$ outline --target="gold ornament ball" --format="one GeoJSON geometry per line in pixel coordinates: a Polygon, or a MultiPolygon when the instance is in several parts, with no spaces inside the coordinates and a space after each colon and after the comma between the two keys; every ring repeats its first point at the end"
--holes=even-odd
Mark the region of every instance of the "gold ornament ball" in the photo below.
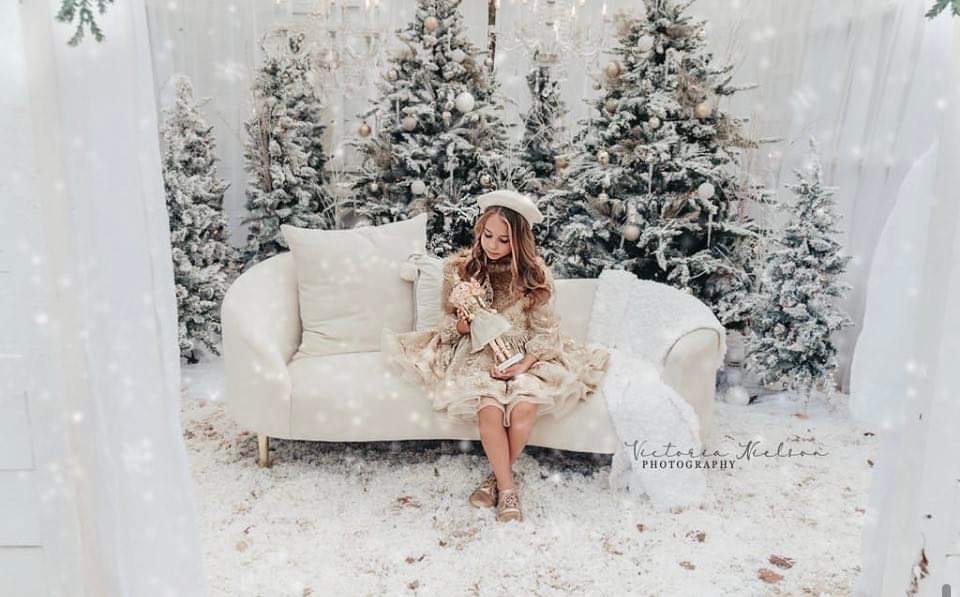
{"type": "Polygon", "coordinates": [[[710,117],[713,112],[713,108],[709,101],[704,101],[697,104],[694,110],[695,116],[699,119],[705,119],[710,117]]]}
{"type": "Polygon", "coordinates": [[[609,164],[609,153],[605,150],[600,150],[597,154],[597,160],[601,165],[605,165],[609,164]]]}
{"type": "Polygon", "coordinates": [[[397,80],[399,75],[397,70],[395,69],[389,69],[387,73],[387,79],[390,81],[395,81],[397,80]]]}
{"type": "Polygon", "coordinates": [[[412,115],[408,115],[402,119],[402,126],[405,131],[410,132],[416,129],[418,122],[416,118],[412,115]]]}
{"type": "Polygon", "coordinates": [[[358,130],[358,134],[362,137],[368,137],[372,131],[370,126],[364,121],[360,126],[358,130]]]}
{"type": "Polygon", "coordinates": [[[624,239],[631,242],[635,241],[639,238],[640,234],[640,228],[638,224],[630,222],[624,225],[623,230],[623,235],[624,239]]]}
{"type": "Polygon", "coordinates": [[[618,61],[611,61],[606,65],[605,69],[605,73],[607,77],[613,79],[619,77],[622,72],[622,67],[618,61]]]}
{"type": "Polygon", "coordinates": [[[657,129],[659,128],[661,123],[659,118],[655,116],[652,116],[648,121],[648,123],[651,129],[657,129]]]}
{"type": "Polygon", "coordinates": [[[604,105],[607,112],[611,114],[615,113],[617,108],[617,101],[611,98],[606,101],[604,105]]]}
{"type": "Polygon", "coordinates": [[[424,27],[427,32],[433,32],[439,27],[439,22],[437,18],[433,16],[428,16],[424,21],[424,27]]]}

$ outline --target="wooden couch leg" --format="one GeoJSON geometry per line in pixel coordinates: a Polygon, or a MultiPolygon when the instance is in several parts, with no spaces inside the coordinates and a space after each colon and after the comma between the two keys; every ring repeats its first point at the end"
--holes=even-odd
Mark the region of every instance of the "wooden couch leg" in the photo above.
{"type": "Polygon", "coordinates": [[[267,435],[257,433],[258,449],[257,465],[261,467],[270,467],[271,465],[269,458],[269,439],[267,435]]]}

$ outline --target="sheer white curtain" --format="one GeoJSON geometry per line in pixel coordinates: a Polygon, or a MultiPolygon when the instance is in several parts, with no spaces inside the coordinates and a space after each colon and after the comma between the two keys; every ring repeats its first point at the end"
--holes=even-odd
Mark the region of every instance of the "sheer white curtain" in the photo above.
{"type": "Polygon", "coordinates": [[[35,326],[28,351],[31,383],[28,390],[36,468],[44,476],[39,492],[46,525],[43,534],[50,595],[204,595],[205,585],[193,488],[178,415],[180,380],[174,287],[160,158],[149,40],[143,0],[114,3],[99,20],[107,39],[99,44],[88,38],[78,49],[66,45],[73,28],[53,21],[60,0],[38,0],[18,3],[4,14],[19,21],[20,34],[5,43],[27,86],[0,91],[3,111],[25,105],[25,117],[15,124],[16,138],[24,139],[23,196],[9,198],[27,206],[14,226],[19,259],[30,269],[22,317],[35,326]]]}
{"type": "Polygon", "coordinates": [[[927,560],[928,577],[916,579],[920,595],[940,595],[942,584],[960,587],[960,435],[960,399],[960,370],[957,365],[960,346],[960,120],[960,21],[953,25],[953,41],[941,55],[950,77],[941,82],[942,101],[949,107],[932,115],[930,124],[939,132],[936,139],[906,175],[879,241],[866,292],[867,298],[862,332],[853,357],[851,380],[851,406],[854,416],[880,432],[880,447],[873,475],[863,537],[863,571],[857,587],[857,595],[903,595],[913,580],[912,572],[924,555],[927,560]]]}

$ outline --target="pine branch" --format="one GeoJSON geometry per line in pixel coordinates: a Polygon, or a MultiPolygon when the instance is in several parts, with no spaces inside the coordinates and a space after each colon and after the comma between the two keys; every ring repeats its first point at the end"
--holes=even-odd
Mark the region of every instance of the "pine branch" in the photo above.
{"type": "Polygon", "coordinates": [[[96,41],[101,43],[105,36],[96,21],[93,3],[96,2],[96,11],[105,15],[107,3],[113,4],[114,0],[62,0],[61,6],[55,17],[57,21],[72,24],[77,18],[77,27],[75,32],[68,42],[70,46],[78,46],[83,39],[85,26],[88,26],[96,41]]]}
{"type": "Polygon", "coordinates": [[[927,18],[932,19],[939,15],[942,12],[949,6],[951,9],[952,16],[960,16],[960,0],[936,0],[935,4],[930,9],[925,15],[927,18]]]}

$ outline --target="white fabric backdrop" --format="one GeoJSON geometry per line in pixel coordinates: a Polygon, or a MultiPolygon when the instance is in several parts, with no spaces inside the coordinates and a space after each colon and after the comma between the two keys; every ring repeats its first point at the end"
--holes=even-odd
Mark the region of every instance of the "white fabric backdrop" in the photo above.
{"type": "MultiPolygon", "coordinates": [[[[748,126],[756,137],[783,138],[748,154],[747,165],[750,172],[778,190],[793,178],[792,169],[802,164],[810,134],[820,140],[827,183],[837,186],[846,252],[851,255],[850,281],[855,289],[843,305],[858,325],[842,333],[839,382],[848,389],[849,360],[862,320],[865,284],[875,243],[906,171],[933,139],[935,114],[945,108],[941,98],[946,81],[942,63],[949,20],[945,15],[933,22],[924,18],[928,0],[859,0],[851,3],[828,0],[717,0],[693,3],[691,13],[708,21],[709,45],[718,59],[737,63],[734,83],[757,83],[759,88],[738,93],[724,108],[751,119],[748,126]]],[[[235,245],[244,242],[239,222],[243,215],[242,121],[248,111],[247,92],[257,55],[252,37],[278,24],[321,30],[318,20],[305,13],[331,6],[329,0],[261,0],[228,5],[207,2],[171,3],[164,0],[147,0],[159,90],[175,71],[193,76],[198,94],[214,97],[208,112],[216,126],[225,176],[232,184],[225,202],[235,245]]],[[[544,21],[529,14],[530,7],[547,3],[501,0],[495,31],[499,38],[496,69],[508,97],[517,99],[507,118],[515,121],[528,104],[524,77],[530,60],[517,36],[544,21]]],[[[325,84],[330,124],[328,151],[339,152],[344,138],[358,128],[357,114],[375,94],[374,83],[383,66],[374,60],[366,71],[341,75],[325,84]]],[[[389,33],[411,17],[416,1],[341,0],[334,3],[334,25],[354,34],[339,34],[338,44],[355,41],[371,30],[389,33]],[[370,18],[357,17],[370,5],[370,18]]],[[[591,76],[608,60],[603,55],[587,56],[565,51],[565,96],[572,124],[587,114],[585,99],[596,93],[591,76]]],[[[628,0],[576,2],[557,0],[565,12],[574,3],[581,26],[595,33],[611,27],[600,15],[639,4],[628,0]]],[[[463,2],[466,29],[473,42],[485,47],[488,25],[487,1],[476,0],[463,2]]],[[[344,151],[342,165],[351,168],[353,155],[344,151]]],[[[539,35],[553,36],[540,24],[539,35]]]]}
{"type": "Polygon", "coordinates": [[[960,386],[957,356],[960,352],[960,170],[960,86],[960,18],[954,25],[953,45],[942,53],[944,65],[954,73],[953,85],[943,85],[943,100],[955,109],[945,110],[930,119],[939,137],[908,173],[879,241],[868,285],[864,327],[854,354],[851,377],[851,412],[868,426],[879,431],[881,441],[871,487],[863,537],[863,568],[856,595],[904,595],[924,551],[930,576],[918,580],[919,595],[939,595],[942,584],[960,587],[960,437],[960,402],[955,395],[960,386]]]}
{"type": "Polygon", "coordinates": [[[19,121],[13,138],[27,140],[22,151],[32,151],[32,169],[18,173],[28,181],[22,202],[31,214],[16,226],[22,259],[36,267],[22,295],[29,298],[30,313],[21,314],[35,325],[28,393],[39,469],[50,477],[50,485],[41,493],[47,518],[61,523],[46,536],[50,595],[202,595],[206,592],[192,482],[179,420],[180,376],[172,264],[160,158],[149,40],[143,0],[115,3],[99,21],[107,37],[101,45],[89,39],[77,49],[66,45],[73,28],[53,21],[60,0],[21,1],[12,12],[22,27],[22,42],[9,48],[19,56],[30,96],[2,94],[0,110],[28,104],[27,117],[19,121]]]}

